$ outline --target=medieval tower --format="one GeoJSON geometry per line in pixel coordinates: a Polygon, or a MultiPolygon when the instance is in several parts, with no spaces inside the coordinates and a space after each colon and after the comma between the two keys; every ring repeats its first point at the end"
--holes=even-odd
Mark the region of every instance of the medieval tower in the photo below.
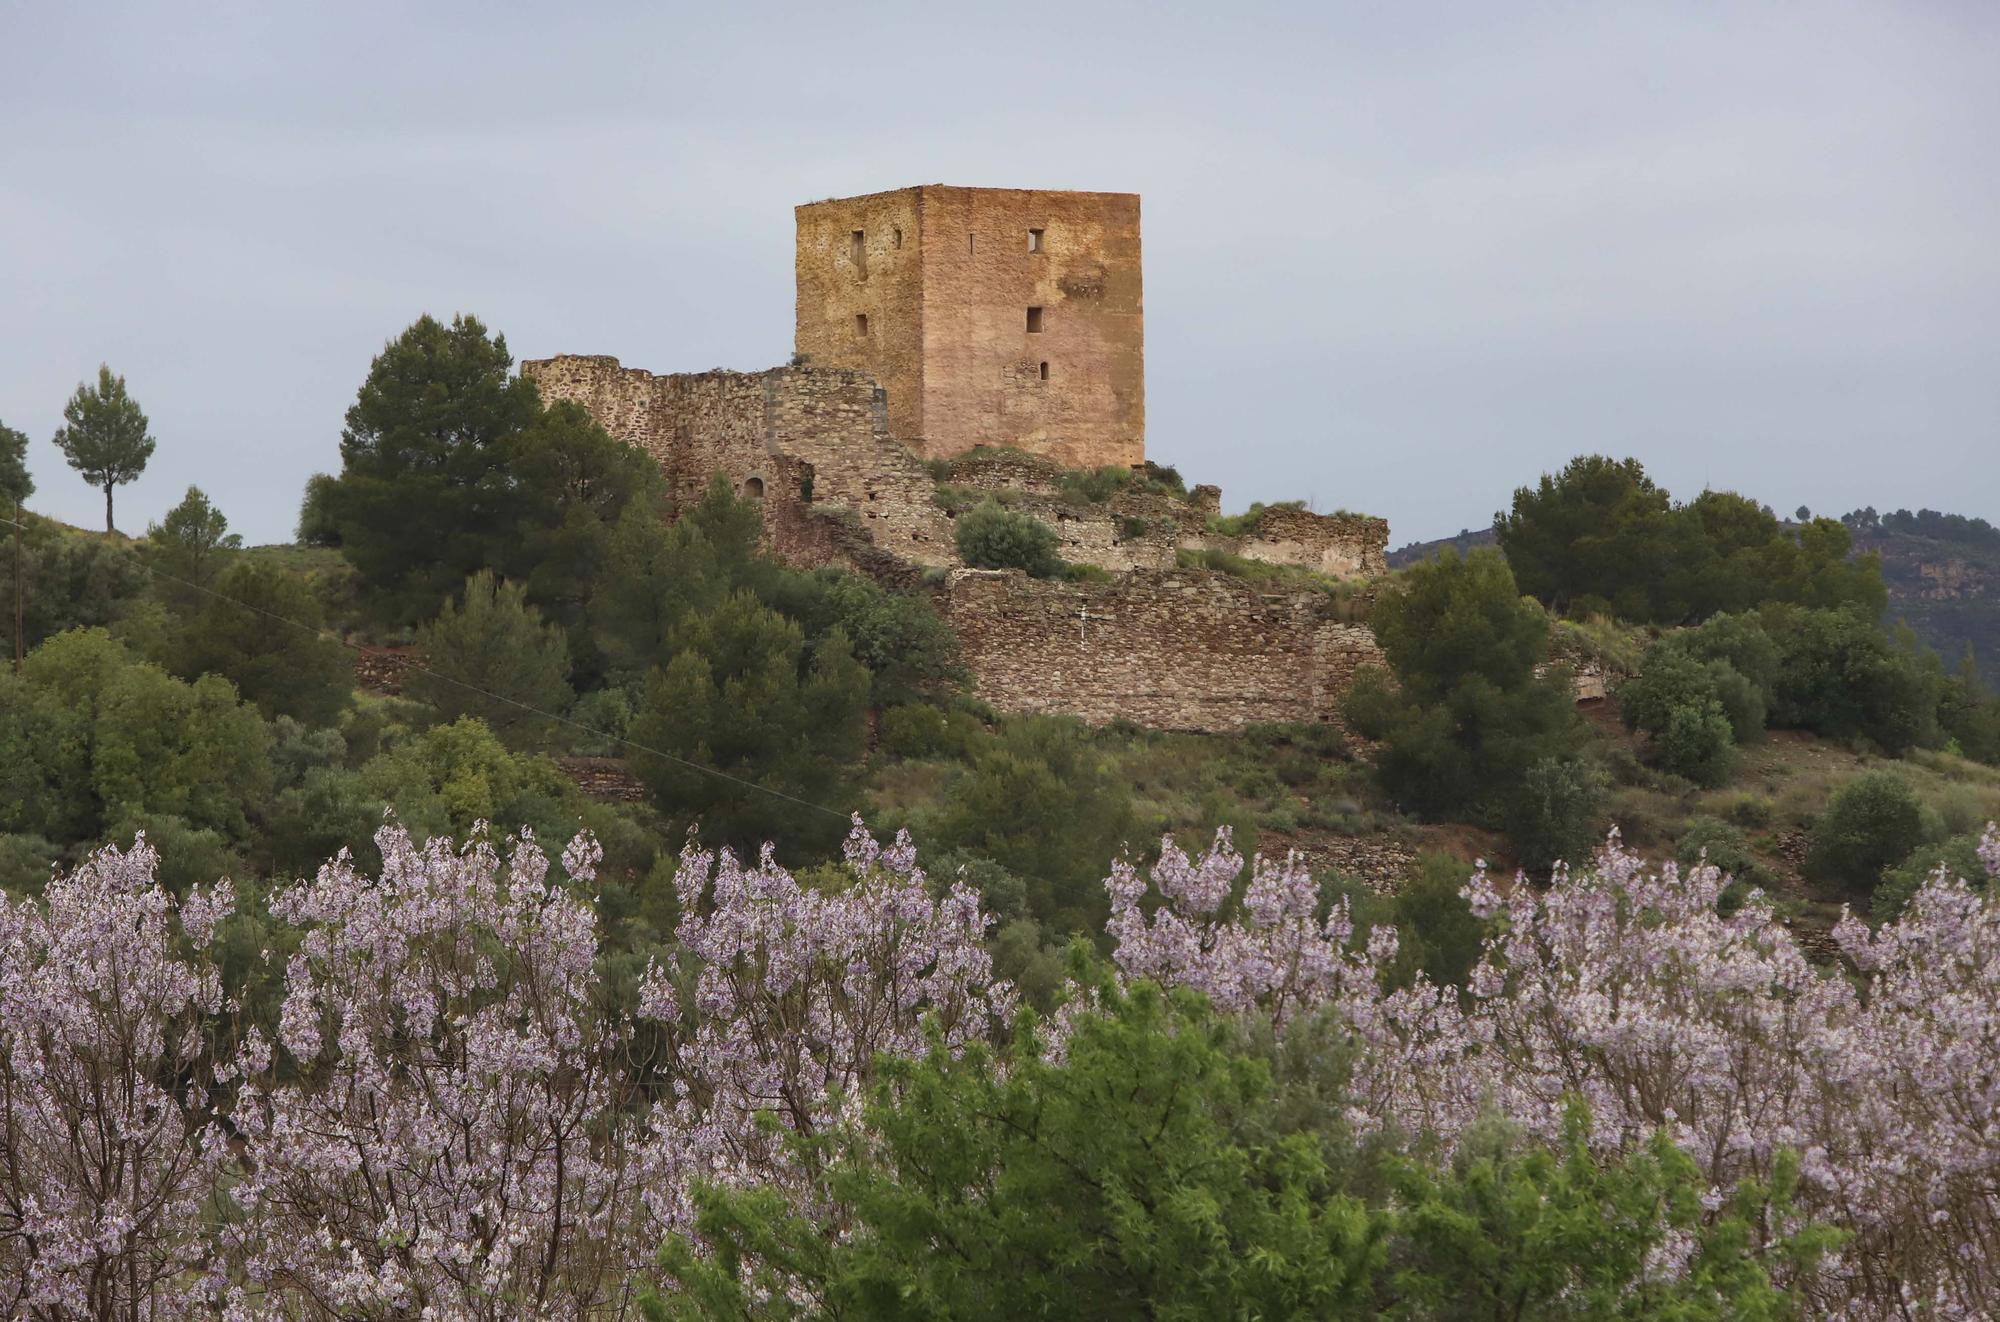
{"type": "Polygon", "coordinates": [[[922,186],[796,207],[796,351],[815,367],[860,369],[870,374],[886,391],[889,432],[926,457],[948,457],[980,446],[1013,447],[1073,468],[1135,465],[1144,459],[1143,315],[1139,197],[1135,194],[922,186]]]}
{"type": "Polygon", "coordinates": [[[677,508],[700,502],[718,476],[760,509],[768,548],[796,567],[843,566],[894,590],[922,594],[952,629],[977,696],[1002,711],[1069,712],[1090,721],[1133,720],[1165,729],[1234,730],[1256,722],[1333,720],[1356,671],[1381,657],[1365,615],[1368,581],[1385,573],[1386,522],[1287,502],[1222,521],[1219,489],[1145,463],[1139,197],[1131,194],[924,186],[796,207],[796,356],[792,364],[761,370],[655,374],[606,356],[565,354],[521,363],[545,400],[581,404],[606,431],[656,458],[677,508]],[[1065,562],[1099,572],[1045,578],[965,566],[958,549],[958,518],[990,498],[1049,529],[1065,562]],[[1248,560],[1282,570],[1250,576],[1209,563],[1218,552],[1224,567],[1248,560]],[[1079,485],[1071,469],[1123,469],[1079,485]],[[1356,582],[1355,591],[1328,591],[1334,579],[1356,582]]]}

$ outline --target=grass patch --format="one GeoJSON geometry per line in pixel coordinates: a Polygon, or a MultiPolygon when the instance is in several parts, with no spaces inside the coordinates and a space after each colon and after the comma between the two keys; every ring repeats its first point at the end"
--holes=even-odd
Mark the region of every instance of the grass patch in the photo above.
{"type": "Polygon", "coordinates": [[[1303,511],[1307,508],[1304,499],[1268,504],[1254,501],[1244,512],[1232,515],[1215,514],[1208,516],[1207,525],[1209,531],[1218,535],[1231,536],[1242,536],[1254,531],[1267,509],[1277,509],[1303,511]]]}

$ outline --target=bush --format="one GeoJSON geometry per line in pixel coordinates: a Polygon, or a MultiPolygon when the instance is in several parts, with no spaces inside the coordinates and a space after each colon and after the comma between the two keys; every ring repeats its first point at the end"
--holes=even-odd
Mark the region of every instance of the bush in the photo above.
{"type": "Polygon", "coordinates": [[[1836,791],[1813,826],[1806,868],[1809,875],[1841,884],[1857,895],[1871,892],[1888,866],[1906,860],[1923,836],[1923,812],[1917,796],[1904,779],[1890,772],[1868,772],[1849,781],[1836,791]]]}
{"type": "Polygon", "coordinates": [[[1782,727],[1807,729],[1833,739],[1866,739],[1893,757],[1917,746],[1931,746],[1942,742],[1936,718],[1945,678],[1933,655],[1928,662],[1907,641],[1902,646],[1883,633],[1871,616],[1857,610],[1805,610],[1787,607],[1766,610],[1763,621],[1779,647],[1780,663],[1771,698],[1771,724],[1782,727]]]}
{"type": "Polygon", "coordinates": [[[672,659],[648,673],[631,737],[647,750],[633,754],[631,766],[677,834],[698,823],[710,843],[731,845],[751,855],[768,839],[788,854],[829,849],[838,842],[857,796],[850,779],[864,752],[870,675],[854,657],[844,631],[837,627],[809,642],[800,624],[763,605],[748,591],[739,591],[714,609],[683,620],[672,659]]]}
{"type": "Polygon", "coordinates": [[[1544,757],[1527,768],[1509,807],[1505,828],[1520,854],[1522,863],[1530,869],[1545,870],[1558,862],[1585,863],[1601,837],[1602,800],[1609,785],[1603,772],[1592,763],[1576,757],[1544,757]]]}
{"type": "Polygon", "coordinates": [[[318,726],[333,723],[351,699],[354,683],[353,659],[341,643],[320,633],[321,605],[307,582],[274,566],[240,559],[220,573],[217,596],[208,597],[172,651],[173,669],[191,680],[204,673],[219,674],[234,683],[245,701],[254,703],[267,718],[290,717],[318,726]]]}
{"type": "Polygon", "coordinates": [[[1458,815],[1509,830],[1536,867],[1578,846],[1577,821],[1590,817],[1603,782],[1595,772],[1542,770],[1531,782],[1527,774],[1540,763],[1572,760],[1588,741],[1588,731],[1575,711],[1568,672],[1536,673],[1547,651],[1547,614],[1518,594],[1504,560],[1487,550],[1462,560],[1449,549],[1437,559],[1410,569],[1400,591],[1385,596],[1376,607],[1376,633],[1394,674],[1364,667],[1342,707],[1352,729],[1377,743],[1376,777],[1400,809],[1438,819],[1458,815]]]}
{"type": "Polygon", "coordinates": [[[1675,707],[1668,712],[1664,727],[1655,734],[1652,748],[1659,766],[1700,786],[1713,788],[1726,783],[1738,762],[1731,724],[1720,702],[1712,699],[1675,707]]]}
{"type": "Polygon", "coordinates": [[[634,713],[629,695],[623,688],[607,688],[580,696],[569,711],[569,719],[585,729],[568,728],[572,746],[579,754],[616,757],[626,751],[622,742],[628,734],[634,713]]]}
{"type": "Polygon", "coordinates": [[[1951,875],[1991,891],[1984,864],[1978,854],[1981,836],[1977,833],[1965,833],[1935,844],[1921,844],[1899,863],[1887,871],[1871,897],[1870,915],[1877,923],[1889,921],[1900,915],[1910,899],[1941,866],[1951,875]]]}
{"type": "Polygon", "coordinates": [[[1057,717],[1013,718],[976,750],[970,775],[921,835],[944,849],[958,848],[994,860],[1027,883],[1027,911],[1055,935],[1100,926],[1108,903],[1102,883],[1106,861],[1121,856],[1137,831],[1131,789],[1097,747],[1092,733],[1077,720],[1057,717]]]}
{"type": "Polygon", "coordinates": [[[1055,531],[1039,519],[1007,509],[989,498],[955,519],[955,539],[960,556],[968,566],[981,569],[1018,569],[1034,577],[1047,578],[1061,574],[1065,565],[1059,554],[1060,541],[1055,531]]]}
{"type": "Polygon", "coordinates": [[[1414,874],[1389,901],[1387,919],[1395,926],[1399,939],[1397,969],[1400,976],[1420,970],[1437,986],[1462,986],[1479,957],[1486,928],[1460,894],[1473,872],[1472,866],[1449,854],[1431,852],[1421,855],[1414,874]]]}
{"type": "Polygon", "coordinates": [[[0,834],[0,893],[23,894],[39,894],[50,878],[54,867],[62,860],[62,850],[42,836],[27,834],[0,834]]]}
{"type": "Polygon", "coordinates": [[[1707,863],[1739,882],[1754,886],[1763,886],[1768,880],[1768,875],[1753,853],[1747,835],[1740,827],[1715,817],[1696,816],[1691,818],[1676,842],[1675,852],[1677,861],[1684,867],[1694,867],[1705,857],[1707,863]]]}
{"type": "Polygon", "coordinates": [[[945,714],[935,707],[919,704],[889,708],[881,714],[878,730],[879,745],[883,751],[899,758],[918,758],[934,756],[944,749],[949,727],[945,714]]]}
{"type": "Polygon", "coordinates": [[[426,669],[412,672],[406,687],[407,696],[430,705],[444,722],[475,716],[513,747],[541,747],[556,739],[562,727],[543,713],[562,713],[570,704],[567,645],[561,631],[543,622],[540,612],[528,605],[522,587],[497,581],[491,571],[481,570],[465,582],[463,605],[447,601],[436,619],[419,632],[418,644],[426,669]]]}

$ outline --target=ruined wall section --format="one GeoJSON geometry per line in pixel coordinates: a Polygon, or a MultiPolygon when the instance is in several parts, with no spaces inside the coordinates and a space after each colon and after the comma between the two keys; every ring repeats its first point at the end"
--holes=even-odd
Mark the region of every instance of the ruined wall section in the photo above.
{"type": "Polygon", "coordinates": [[[1220,492],[1215,486],[1198,486],[1182,498],[1139,483],[1120,488],[1103,502],[1080,502],[1064,491],[1065,468],[1047,458],[1014,450],[969,453],[951,461],[950,484],[990,494],[1012,508],[1039,518],[1057,530],[1066,559],[1114,571],[1175,567],[1177,549],[1219,550],[1263,562],[1294,566],[1342,579],[1371,578],[1386,573],[1387,521],[1345,513],[1321,515],[1285,506],[1267,507],[1247,534],[1225,535],[1210,530],[1209,519],[1219,512],[1220,492]]]}
{"type": "Polygon", "coordinates": [[[1190,571],[1138,572],[1101,582],[1035,581],[1015,572],[957,570],[937,594],[938,607],[955,627],[979,697],[1005,711],[1074,714],[1098,724],[1121,718],[1156,728],[1229,731],[1257,722],[1337,721],[1339,704],[1359,667],[1383,659],[1370,628],[1341,618],[1331,602],[1316,594],[1266,594],[1230,575],[1190,571]]]}
{"type": "Polygon", "coordinates": [[[1244,557],[1270,563],[1299,566],[1340,578],[1371,578],[1386,574],[1387,521],[1376,517],[1342,513],[1323,515],[1284,506],[1265,507],[1251,531],[1241,538],[1211,539],[1213,543],[1244,557]]]}
{"type": "Polygon", "coordinates": [[[713,473],[723,473],[739,493],[762,500],[772,543],[798,563],[853,562],[853,542],[803,520],[850,518],[877,546],[922,564],[945,564],[954,558],[949,523],[934,502],[934,485],[919,459],[889,439],[882,393],[864,372],[837,369],[779,368],[759,373],[721,371],[662,375],[623,367],[611,356],[566,356],[522,363],[522,372],[536,381],[546,399],[580,402],[612,434],[655,457],[677,503],[699,500],[713,473]],[[810,561],[815,546],[826,550],[832,560],[810,561]]]}

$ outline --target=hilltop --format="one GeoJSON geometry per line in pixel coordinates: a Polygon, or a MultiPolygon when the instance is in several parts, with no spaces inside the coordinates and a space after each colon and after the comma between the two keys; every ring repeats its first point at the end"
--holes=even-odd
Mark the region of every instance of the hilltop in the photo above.
{"type": "MultiPolygon", "coordinates": [[[[1981,677],[1989,688],[2000,688],[2000,531],[1985,521],[1928,510],[1880,516],[1871,508],[1841,516],[1853,535],[1855,555],[1879,554],[1889,596],[1889,618],[1907,622],[1921,643],[1936,650],[1948,665],[1956,665],[1970,645],[1981,677]]],[[[1464,530],[1452,537],[1408,543],[1387,553],[1388,568],[1397,570],[1433,557],[1448,545],[1464,553],[1475,547],[1495,545],[1495,531],[1490,527],[1464,530]]]]}

